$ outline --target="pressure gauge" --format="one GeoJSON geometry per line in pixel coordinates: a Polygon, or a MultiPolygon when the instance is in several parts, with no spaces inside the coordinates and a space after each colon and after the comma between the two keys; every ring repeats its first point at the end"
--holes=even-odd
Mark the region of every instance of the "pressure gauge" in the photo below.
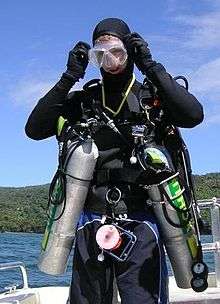
{"type": "Polygon", "coordinates": [[[207,289],[208,285],[207,280],[204,278],[198,277],[194,277],[191,281],[191,285],[192,289],[196,292],[202,292],[207,289]]]}
{"type": "Polygon", "coordinates": [[[204,273],[206,269],[205,265],[206,266],[205,264],[201,262],[198,262],[194,264],[193,263],[192,270],[195,275],[199,275],[203,273],[203,271],[204,273]]]}

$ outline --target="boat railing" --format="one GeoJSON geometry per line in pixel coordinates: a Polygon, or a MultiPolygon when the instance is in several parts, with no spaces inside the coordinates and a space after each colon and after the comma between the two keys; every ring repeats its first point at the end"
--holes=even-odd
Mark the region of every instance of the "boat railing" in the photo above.
{"type": "Polygon", "coordinates": [[[211,222],[211,229],[212,233],[213,241],[209,243],[204,243],[202,244],[203,250],[203,252],[213,252],[214,254],[215,275],[216,279],[216,286],[220,288],[220,198],[213,197],[212,199],[208,199],[198,200],[197,202],[199,206],[200,209],[210,208],[211,222]]]}
{"type": "MultiPolygon", "coordinates": [[[[24,289],[28,289],[28,281],[27,274],[24,263],[20,262],[11,262],[7,263],[0,263],[0,270],[10,270],[15,268],[19,268],[21,272],[22,276],[23,286],[22,288],[24,289]]],[[[16,289],[16,286],[9,286],[11,287],[6,287],[6,289],[9,289],[9,293],[16,289]]]]}

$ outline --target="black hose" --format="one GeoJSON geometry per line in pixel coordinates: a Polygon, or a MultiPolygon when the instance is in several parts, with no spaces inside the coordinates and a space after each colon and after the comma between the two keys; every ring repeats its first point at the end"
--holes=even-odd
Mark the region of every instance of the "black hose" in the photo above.
{"type": "Polygon", "coordinates": [[[63,160],[62,156],[60,157],[59,162],[59,166],[51,182],[49,190],[48,206],[47,207],[48,211],[49,211],[51,205],[58,206],[62,204],[63,204],[63,207],[60,214],[55,218],[52,218],[48,212],[47,211],[47,214],[48,218],[54,221],[58,221],[62,216],[65,210],[66,206],[66,176],[71,176],[69,177],[76,178],[66,173],[66,169],[70,158],[75,150],[82,144],[83,140],[82,139],[77,142],[78,143],[75,142],[70,145],[69,150],[66,156],[63,160]],[[57,184],[59,180],[60,184],[61,194],[58,198],[55,194],[55,199],[53,196],[54,191],[56,186],[56,182],[57,184]]]}
{"type": "Polygon", "coordinates": [[[176,81],[179,80],[183,80],[185,85],[185,88],[188,92],[189,85],[188,84],[188,80],[183,76],[178,76],[174,77],[174,81],[175,79],[176,81]]]}
{"type": "Polygon", "coordinates": [[[56,221],[60,219],[64,212],[66,205],[66,178],[65,174],[63,174],[62,170],[58,168],[58,169],[53,178],[49,189],[48,209],[47,215],[50,220],[56,221]],[[60,205],[63,204],[63,207],[60,214],[56,218],[52,218],[50,214],[49,213],[50,207],[51,205],[58,206],[60,205]],[[56,185],[56,184],[59,180],[60,184],[60,188],[61,194],[58,198],[56,196],[54,199],[53,195],[56,185]]]}

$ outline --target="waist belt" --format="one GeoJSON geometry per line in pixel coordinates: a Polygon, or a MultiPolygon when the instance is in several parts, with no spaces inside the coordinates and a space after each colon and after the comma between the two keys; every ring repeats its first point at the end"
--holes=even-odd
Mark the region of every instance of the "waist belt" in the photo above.
{"type": "Polygon", "coordinates": [[[99,169],[95,171],[93,179],[93,184],[97,185],[97,186],[109,184],[113,184],[111,185],[123,183],[127,184],[146,185],[156,184],[167,178],[172,175],[172,172],[168,171],[169,170],[157,171],[153,170],[149,168],[148,170],[139,169],[131,168],[115,168],[111,169],[99,169]]]}
{"type": "MultiPolygon", "coordinates": [[[[146,209],[147,208],[146,201],[148,199],[148,195],[147,192],[137,193],[133,195],[132,194],[122,192],[122,196],[119,202],[113,206],[111,211],[112,213],[113,209],[115,214],[121,214],[128,213],[136,211],[142,211],[146,209]]],[[[85,204],[85,209],[94,212],[98,212],[104,214],[108,214],[110,205],[104,199],[103,201],[99,199],[95,196],[90,196],[87,200],[85,204]]]]}

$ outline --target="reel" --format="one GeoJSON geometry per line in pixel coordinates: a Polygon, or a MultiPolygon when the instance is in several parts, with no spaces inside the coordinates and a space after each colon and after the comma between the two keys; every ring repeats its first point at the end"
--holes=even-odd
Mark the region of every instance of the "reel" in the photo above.
{"type": "MultiPolygon", "coordinates": [[[[96,241],[102,251],[102,253],[104,252],[116,259],[118,261],[122,262],[126,260],[134,246],[136,242],[137,238],[133,233],[122,228],[113,222],[112,224],[105,224],[100,227],[97,231],[96,236],[96,241]]],[[[99,257],[97,258],[101,261],[105,258],[99,257]]]]}

